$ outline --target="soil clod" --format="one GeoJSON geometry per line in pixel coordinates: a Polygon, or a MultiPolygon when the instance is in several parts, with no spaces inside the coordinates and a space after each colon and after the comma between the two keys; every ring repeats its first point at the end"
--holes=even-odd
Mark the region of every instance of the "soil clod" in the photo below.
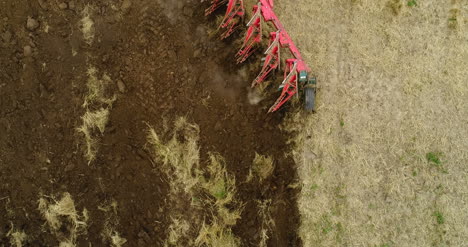
{"type": "Polygon", "coordinates": [[[123,81],[121,80],[117,80],[117,84],[119,92],[124,93],[126,92],[126,87],[123,81]]]}
{"type": "Polygon", "coordinates": [[[3,42],[8,43],[10,43],[12,36],[11,32],[7,31],[5,31],[5,32],[1,34],[1,39],[2,37],[3,42]]]}
{"type": "Polygon", "coordinates": [[[47,8],[47,4],[45,0],[38,0],[39,5],[42,9],[46,10],[47,8]]]}
{"type": "Polygon", "coordinates": [[[37,29],[39,26],[39,22],[36,20],[30,17],[27,20],[27,24],[26,26],[29,31],[33,31],[37,29]]]}
{"type": "Polygon", "coordinates": [[[122,2],[121,9],[124,13],[125,12],[131,7],[132,3],[130,0],[125,0],[122,2]]]}
{"type": "Polygon", "coordinates": [[[64,10],[68,8],[68,7],[67,3],[63,2],[58,5],[61,10],[64,10]]]}
{"type": "Polygon", "coordinates": [[[31,46],[28,45],[24,47],[23,50],[23,55],[26,57],[28,57],[32,55],[32,50],[31,46]]]}

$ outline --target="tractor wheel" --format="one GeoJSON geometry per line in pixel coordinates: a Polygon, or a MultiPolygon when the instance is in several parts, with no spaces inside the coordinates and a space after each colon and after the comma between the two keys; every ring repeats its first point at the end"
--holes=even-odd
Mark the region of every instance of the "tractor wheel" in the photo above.
{"type": "Polygon", "coordinates": [[[315,88],[311,87],[306,87],[304,88],[305,94],[305,110],[309,112],[314,112],[315,110],[315,88]]]}

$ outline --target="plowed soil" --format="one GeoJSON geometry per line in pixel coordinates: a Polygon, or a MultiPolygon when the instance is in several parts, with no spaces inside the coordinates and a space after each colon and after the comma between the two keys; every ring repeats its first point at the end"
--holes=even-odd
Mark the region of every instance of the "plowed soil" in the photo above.
{"type": "Polygon", "coordinates": [[[236,66],[232,55],[238,49],[233,40],[223,42],[207,34],[215,28],[214,18],[206,18],[203,14],[207,3],[196,1],[176,1],[172,4],[161,4],[156,1],[140,1],[124,2],[108,0],[67,2],[66,8],[57,1],[0,1],[0,246],[10,244],[7,235],[12,225],[28,234],[27,246],[55,246],[59,243],[52,233],[44,228],[45,221],[38,210],[38,200],[41,195],[59,195],[66,191],[72,195],[78,209],[86,208],[89,212],[88,234],[79,236],[76,246],[100,246],[110,244],[100,236],[107,218],[99,208],[105,201],[115,200],[118,204],[119,225],[116,230],[127,240],[126,246],[161,246],[167,237],[171,206],[165,203],[169,192],[168,184],[162,172],[154,165],[145,149],[147,123],[162,130],[164,122],[183,116],[200,126],[200,143],[202,160],[206,160],[208,151],[219,152],[225,159],[230,173],[235,174],[239,200],[245,204],[241,219],[232,230],[242,240],[242,246],[257,246],[260,240],[260,220],[256,200],[272,199],[272,215],[275,223],[267,246],[301,246],[296,232],[299,222],[296,200],[297,190],[292,186],[296,181],[296,169],[287,144],[288,134],[280,130],[284,112],[267,115],[266,111],[273,101],[265,100],[256,105],[250,105],[247,98],[250,82],[255,75],[245,66],[236,66]],[[111,110],[109,123],[100,139],[100,147],[96,160],[89,164],[83,155],[84,139],[77,131],[85,110],[82,106],[86,92],[87,71],[90,65],[96,67],[100,78],[105,72],[114,82],[111,88],[118,96],[111,110]],[[265,183],[245,182],[256,152],[274,157],[276,167],[272,176],[265,183]],[[92,7],[95,37],[92,45],[86,43],[80,29],[81,13],[87,3],[92,7]],[[27,26],[28,16],[37,21],[39,26],[31,30],[27,26]]]}

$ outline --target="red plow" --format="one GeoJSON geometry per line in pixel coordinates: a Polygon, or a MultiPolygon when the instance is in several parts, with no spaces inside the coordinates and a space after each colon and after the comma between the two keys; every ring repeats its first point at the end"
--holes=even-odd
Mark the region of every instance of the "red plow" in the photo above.
{"type": "MultiPolygon", "coordinates": [[[[284,64],[284,78],[279,87],[281,91],[281,95],[269,110],[269,112],[274,112],[278,110],[295,95],[298,96],[301,89],[304,93],[306,110],[310,111],[314,111],[315,105],[316,79],[311,76],[311,71],[303,59],[298,49],[286,31],[273,10],[273,0],[259,0],[257,4],[253,6],[253,11],[252,16],[247,24],[247,29],[242,46],[236,54],[237,63],[243,63],[254,53],[263,40],[262,29],[263,25],[270,25],[275,31],[269,33],[269,45],[264,53],[263,64],[262,68],[259,74],[252,82],[252,87],[258,86],[265,81],[274,70],[279,70],[282,64],[284,64]],[[282,63],[280,56],[282,50],[286,50],[289,57],[282,63]]],[[[226,13],[219,27],[222,31],[221,40],[230,36],[243,24],[246,14],[244,4],[244,0],[211,0],[211,6],[205,11],[205,15],[209,15],[221,7],[227,5],[226,13]]]]}

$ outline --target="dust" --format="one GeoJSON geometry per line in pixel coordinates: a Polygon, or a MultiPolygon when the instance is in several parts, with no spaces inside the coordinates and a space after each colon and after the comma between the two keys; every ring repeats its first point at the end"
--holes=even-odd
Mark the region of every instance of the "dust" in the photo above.
{"type": "Polygon", "coordinates": [[[263,94],[258,91],[259,90],[253,89],[249,89],[248,92],[247,96],[249,104],[252,105],[256,105],[260,103],[264,98],[263,94]]]}
{"type": "MultiPolygon", "coordinates": [[[[231,87],[234,85],[232,84],[227,84],[230,83],[236,83],[236,84],[240,82],[240,80],[235,80],[229,79],[231,76],[224,74],[220,72],[215,72],[214,77],[214,78],[211,82],[215,90],[215,92],[218,92],[221,96],[226,98],[232,101],[238,96],[240,92],[235,87],[231,87]]],[[[217,68],[213,71],[223,71],[221,70],[217,68]]]]}
{"type": "Polygon", "coordinates": [[[238,74],[231,74],[227,72],[218,65],[213,61],[209,61],[206,66],[207,70],[206,74],[203,74],[200,78],[203,82],[207,82],[211,89],[220,96],[227,100],[231,102],[235,100],[242,93],[244,89],[245,81],[243,81],[243,77],[238,74]]]}
{"type": "MultiPolygon", "coordinates": [[[[180,21],[181,21],[182,18],[185,18],[182,13],[183,13],[183,9],[185,4],[184,1],[169,1],[161,0],[157,0],[158,4],[163,8],[163,12],[166,16],[171,24],[173,25],[180,21]]],[[[189,2],[188,0],[184,0],[187,2],[189,2]]]]}
{"type": "MultiPolygon", "coordinates": [[[[204,43],[209,42],[209,38],[208,33],[209,35],[209,29],[207,27],[203,26],[198,26],[195,30],[196,38],[197,36],[200,40],[200,43],[204,43]]],[[[190,41],[190,38],[189,39],[190,41]]]]}

